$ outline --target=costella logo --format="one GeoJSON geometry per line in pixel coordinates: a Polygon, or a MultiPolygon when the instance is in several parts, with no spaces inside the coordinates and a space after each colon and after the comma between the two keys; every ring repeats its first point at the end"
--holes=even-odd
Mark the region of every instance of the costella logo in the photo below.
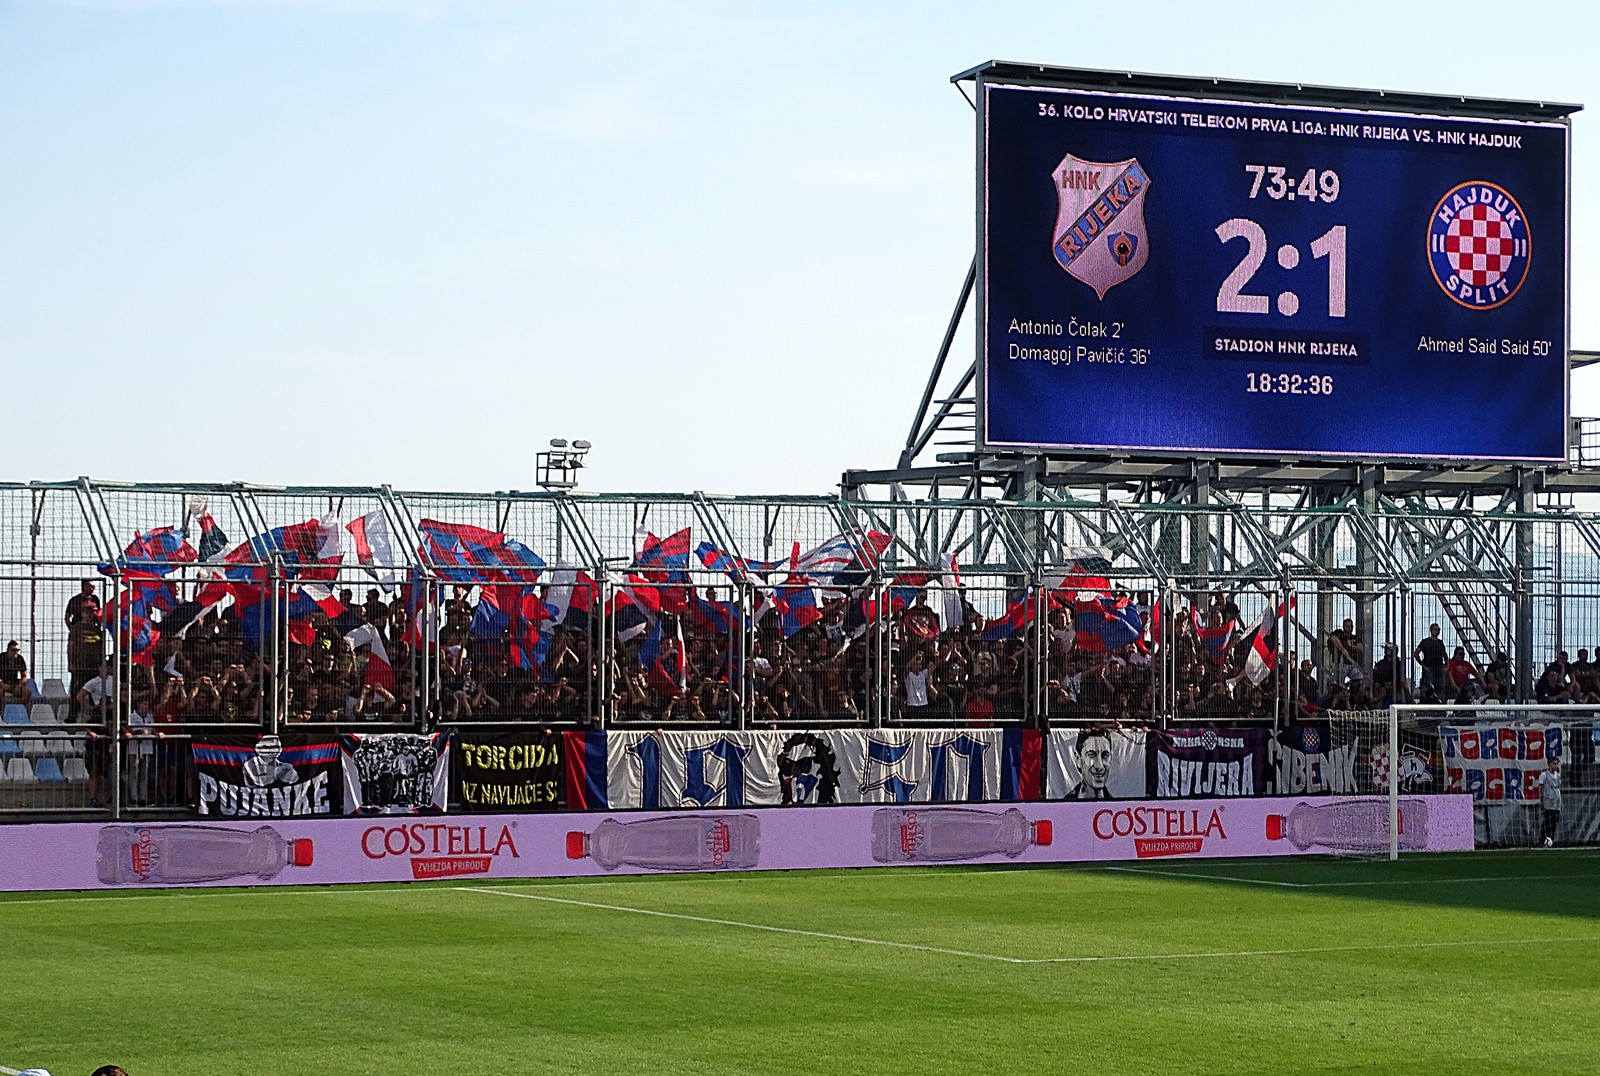
{"type": "Polygon", "coordinates": [[[513,859],[519,858],[511,825],[493,826],[452,825],[440,823],[412,823],[389,826],[371,826],[362,832],[361,850],[369,859],[378,860],[393,857],[410,856],[414,880],[489,873],[497,856],[507,855],[513,859]]]}
{"type": "Polygon", "coordinates": [[[1227,840],[1221,809],[1187,809],[1150,806],[1131,806],[1117,809],[1101,809],[1093,817],[1093,831],[1096,838],[1103,841],[1133,837],[1137,858],[1147,858],[1200,853],[1207,836],[1227,840]]]}

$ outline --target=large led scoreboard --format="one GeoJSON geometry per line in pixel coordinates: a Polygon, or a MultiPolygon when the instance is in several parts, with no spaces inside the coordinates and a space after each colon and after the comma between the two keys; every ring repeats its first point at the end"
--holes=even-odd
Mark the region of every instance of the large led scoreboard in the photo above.
{"type": "Polygon", "coordinates": [[[1209,83],[994,65],[975,70],[979,121],[979,443],[987,449],[1089,454],[1558,462],[1567,456],[1569,114],[1576,107],[1454,100],[1276,87],[1230,96],[1209,83]]]}

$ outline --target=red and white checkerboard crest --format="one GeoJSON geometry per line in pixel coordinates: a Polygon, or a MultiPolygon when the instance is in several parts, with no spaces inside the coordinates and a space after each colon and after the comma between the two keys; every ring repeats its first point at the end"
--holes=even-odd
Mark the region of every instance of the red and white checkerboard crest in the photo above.
{"type": "Polygon", "coordinates": [[[1437,284],[1459,305],[1476,310],[1494,309],[1509,301],[1518,291],[1529,273],[1531,245],[1528,225],[1518,202],[1505,188],[1488,181],[1476,180],[1456,185],[1441,198],[1430,217],[1428,240],[1429,261],[1437,284]]]}

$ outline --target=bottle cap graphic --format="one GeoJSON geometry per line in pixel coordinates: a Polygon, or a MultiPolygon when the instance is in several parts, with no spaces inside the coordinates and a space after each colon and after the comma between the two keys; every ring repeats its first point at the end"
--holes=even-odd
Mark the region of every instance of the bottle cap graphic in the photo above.
{"type": "Polygon", "coordinates": [[[313,843],[311,839],[301,838],[290,841],[289,863],[297,867],[309,867],[313,861],[313,843]]]}
{"type": "Polygon", "coordinates": [[[1284,838],[1284,830],[1285,816],[1280,814],[1269,814],[1266,818],[1266,835],[1269,840],[1279,840],[1284,838]]]}
{"type": "Polygon", "coordinates": [[[587,835],[580,831],[569,831],[566,838],[566,856],[570,859],[583,859],[587,854],[587,835]]]}
{"type": "Polygon", "coordinates": [[[1048,846],[1052,844],[1053,838],[1053,822],[1049,820],[1038,820],[1033,823],[1034,831],[1034,844],[1038,846],[1048,846]]]}

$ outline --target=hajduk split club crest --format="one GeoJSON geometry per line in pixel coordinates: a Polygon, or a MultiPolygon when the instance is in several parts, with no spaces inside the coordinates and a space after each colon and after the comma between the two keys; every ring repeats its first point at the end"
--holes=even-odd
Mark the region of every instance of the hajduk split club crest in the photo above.
{"type": "Polygon", "coordinates": [[[1531,248],[1529,228],[1519,204],[1505,188],[1488,181],[1476,180],[1456,185],[1441,198],[1430,218],[1428,240],[1430,265],[1436,282],[1458,304],[1472,310],[1490,310],[1507,303],[1519,290],[1529,271],[1531,248]]]}
{"type": "Polygon", "coordinates": [[[1087,162],[1068,153],[1052,173],[1059,200],[1052,247],[1056,260],[1069,274],[1091,286],[1102,300],[1110,288],[1133,277],[1147,263],[1149,246],[1143,212],[1144,198],[1151,179],[1136,159],[1113,163],[1087,162]]]}

